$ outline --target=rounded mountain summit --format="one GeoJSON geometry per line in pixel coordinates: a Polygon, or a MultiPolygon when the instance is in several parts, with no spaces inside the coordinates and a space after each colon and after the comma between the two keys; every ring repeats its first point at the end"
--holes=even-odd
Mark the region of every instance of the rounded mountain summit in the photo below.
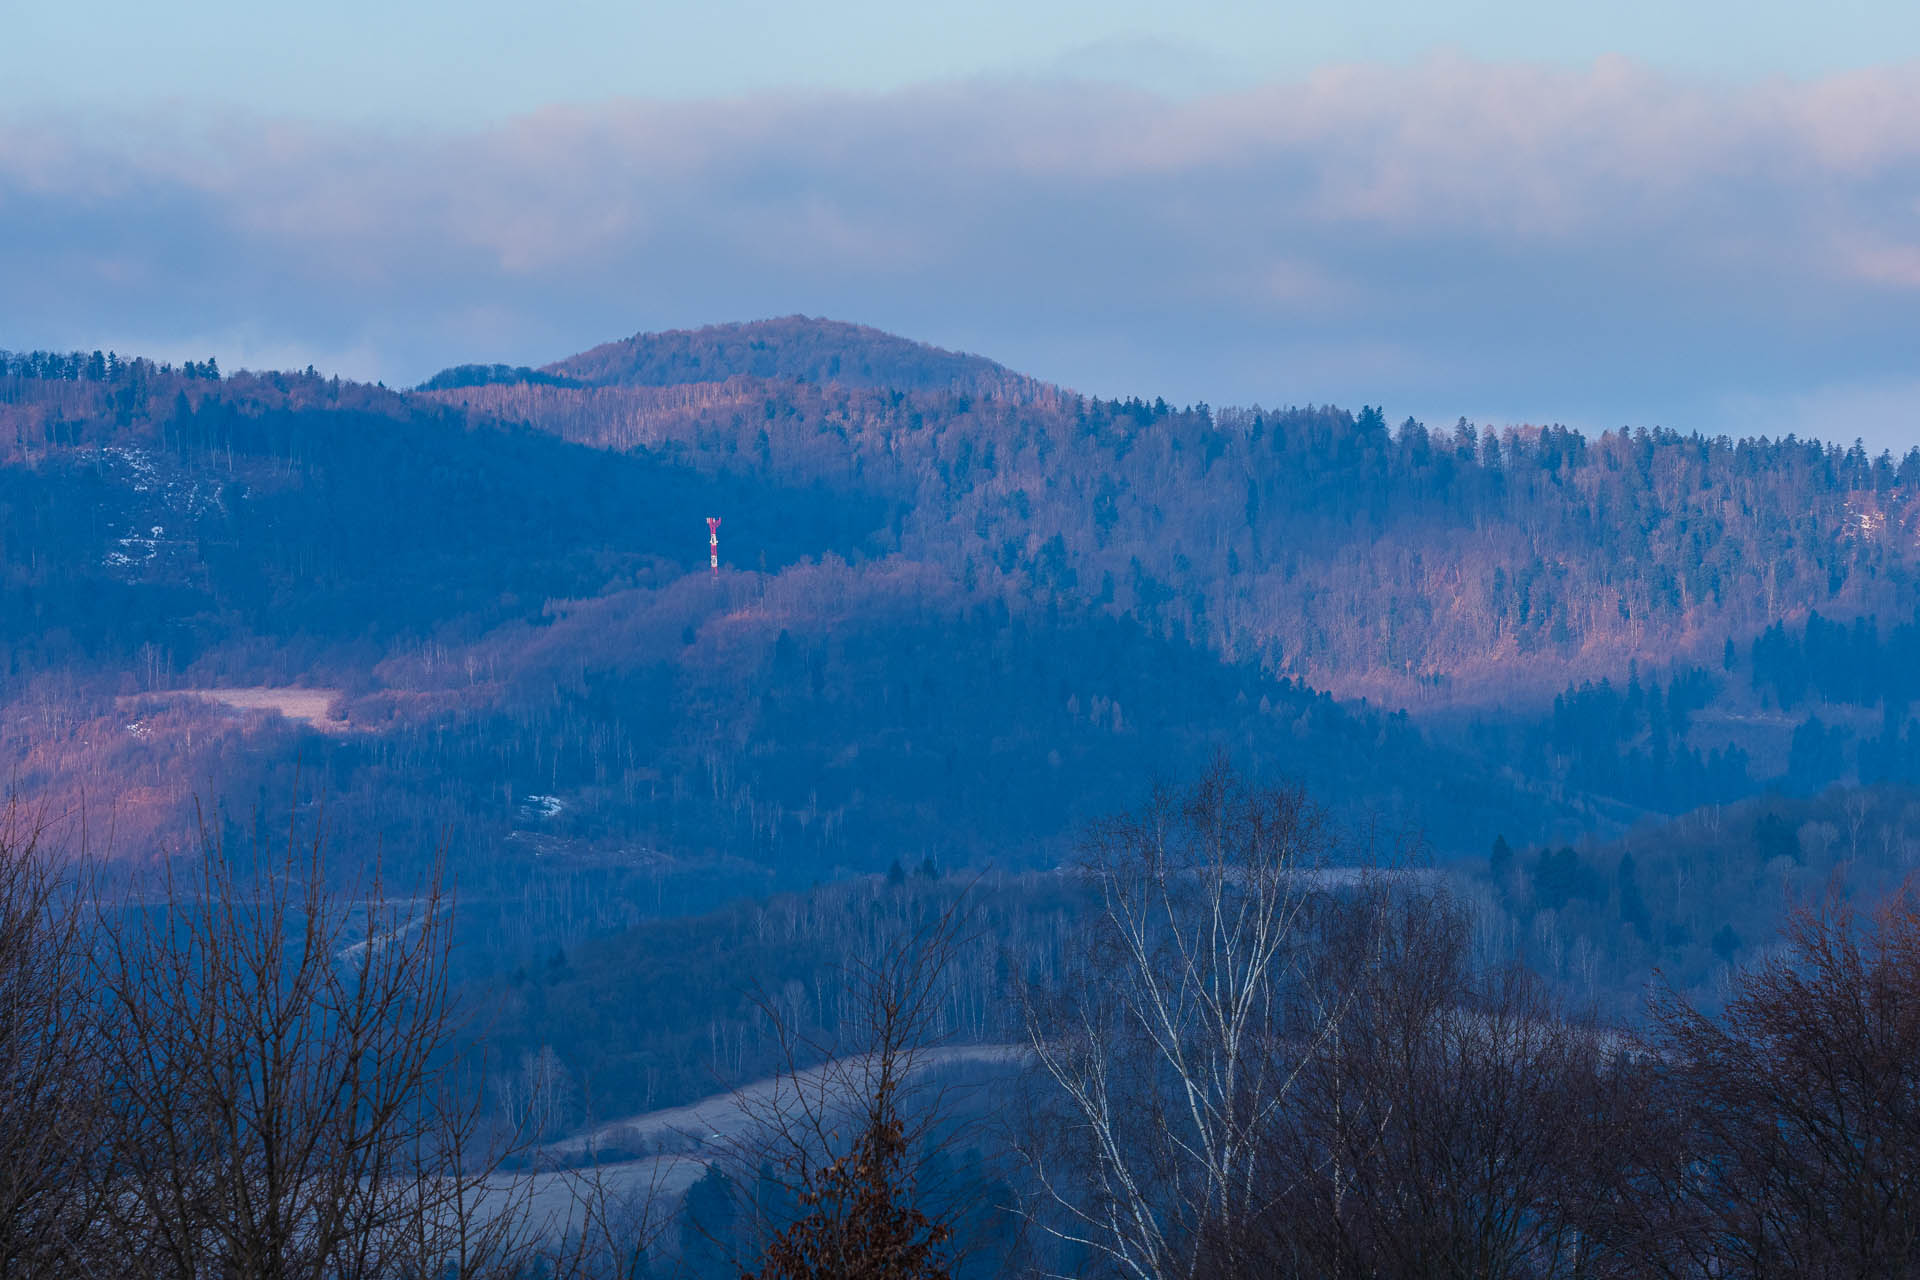
{"type": "Polygon", "coordinates": [[[716,382],[738,377],[913,391],[952,391],[967,395],[1027,399],[1045,390],[1047,385],[981,356],[945,350],[862,325],[797,315],[783,318],[636,334],[537,368],[496,365],[463,365],[441,371],[419,388],[433,390],[512,382],[576,386],[668,386],[716,382]]]}

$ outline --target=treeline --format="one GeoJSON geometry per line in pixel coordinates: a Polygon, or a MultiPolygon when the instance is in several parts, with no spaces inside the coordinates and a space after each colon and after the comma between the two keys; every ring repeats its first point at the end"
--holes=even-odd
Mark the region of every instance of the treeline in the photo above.
{"type": "Polygon", "coordinates": [[[1549,713],[1536,720],[1476,718],[1465,737],[1479,754],[1518,761],[1532,776],[1656,813],[1677,814],[1705,805],[1730,803],[1770,787],[1810,794],[1840,783],[1920,783],[1920,727],[1910,713],[1920,682],[1920,622],[1903,622],[1884,630],[1874,615],[1837,623],[1812,610],[1800,624],[1777,621],[1743,646],[1728,638],[1720,662],[1710,667],[1680,660],[1661,670],[1629,664],[1624,686],[1605,678],[1570,685],[1554,697],[1549,713]]]}
{"type": "MultiPolygon", "coordinates": [[[[1920,616],[1885,628],[1871,615],[1840,623],[1812,611],[1798,627],[1778,621],[1752,640],[1746,682],[1759,706],[1800,716],[1791,734],[1784,782],[1806,792],[1840,782],[1920,784],[1920,727],[1911,710],[1920,692],[1920,616]]],[[[1731,642],[1726,663],[1731,679],[1738,679],[1731,642]]]]}
{"type": "MultiPolygon", "coordinates": [[[[168,375],[176,372],[171,364],[154,362],[143,357],[123,359],[116,352],[95,350],[90,353],[38,351],[19,353],[0,350],[0,378],[77,381],[100,383],[130,381],[159,374],[168,375]]],[[[203,362],[186,361],[179,371],[180,377],[219,381],[221,375],[216,358],[210,357],[203,362]]]]}
{"type": "Polygon", "coordinates": [[[1663,813],[1679,813],[1702,805],[1726,803],[1750,795],[1756,789],[1746,750],[1731,741],[1703,747],[1687,742],[1693,714],[1714,704],[1720,681],[1705,668],[1678,665],[1665,682],[1651,675],[1644,681],[1631,665],[1624,689],[1606,679],[1586,681],[1555,696],[1549,718],[1517,733],[1506,726],[1479,724],[1473,736],[1484,750],[1509,755],[1511,739],[1519,738],[1521,762],[1536,776],[1552,778],[1569,787],[1663,813]]]}
{"type": "Polygon", "coordinates": [[[1810,700],[1869,707],[1885,706],[1891,716],[1900,717],[1920,694],[1920,616],[1882,632],[1877,617],[1860,617],[1847,622],[1829,620],[1813,610],[1799,629],[1778,621],[1751,642],[1751,685],[1773,705],[1789,711],[1810,700]]]}
{"type": "Polygon", "coordinates": [[[1486,888],[1474,898],[1475,928],[1488,950],[1523,955],[1530,967],[1572,998],[1624,1024],[1643,1014],[1643,994],[1656,977],[1709,1008],[1722,1002],[1729,967],[1765,955],[1784,905],[1821,901],[1838,890],[1847,902],[1870,903],[1895,892],[1920,863],[1920,799],[1911,787],[1832,788],[1810,796],[1775,794],[1699,809],[1670,822],[1645,825],[1613,841],[1523,843],[1497,839],[1481,869],[1486,888]]]}

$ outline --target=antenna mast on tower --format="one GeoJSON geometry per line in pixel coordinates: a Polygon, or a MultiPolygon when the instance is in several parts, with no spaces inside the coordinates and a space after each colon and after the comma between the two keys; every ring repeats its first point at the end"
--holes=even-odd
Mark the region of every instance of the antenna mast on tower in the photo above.
{"type": "Polygon", "coordinates": [[[717,579],[718,571],[718,529],[721,523],[721,517],[708,517],[707,522],[709,526],[710,538],[710,574],[717,579]]]}

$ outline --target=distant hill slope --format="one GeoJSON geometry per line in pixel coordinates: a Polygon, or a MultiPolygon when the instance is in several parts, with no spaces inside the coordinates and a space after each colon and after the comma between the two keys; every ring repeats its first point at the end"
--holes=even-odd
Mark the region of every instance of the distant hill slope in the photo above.
{"type": "Polygon", "coordinates": [[[948,351],[860,325],[802,316],[643,334],[602,345],[544,367],[540,373],[598,386],[666,386],[721,381],[737,376],[911,391],[941,391],[1026,398],[1040,390],[1043,385],[983,357],[948,351]]]}
{"type": "MultiPolygon", "coordinates": [[[[1068,567],[1045,552],[1045,584],[1016,568],[933,555],[910,509],[919,456],[886,468],[832,436],[848,466],[819,470],[785,453],[815,439],[817,410],[776,428],[772,454],[668,435],[659,447],[607,452],[483,415],[489,393],[602,398],[678,395],[683,389],[487,385],[403,395],[298,373],[191,377],[147,364],[92,377],[0,375],[0,771],[42,802],[71,809],[87,794],[142,795],[141,826],[120,817],[128,841],[191,838],[193,790],[215,778],[232,814],[294,791],[304,762],[343,840],[403,857],[454,831],[468,870],[499,853],[512,823],[556,847],[664,850],[663,857],[719,857],[809,878],[934,854],[942,863],[1023,862],[1059,850],[1082,819],[1133,801],[1155,775],[1186,777],[1222,748],[1276,775],[1298,776],[1348,813],[1384,812],[1425,828],[1444,849],[1479,849],[1494,831],[1580,824],[1567,808],[1425,739],[1401,718],[1336,703],[1253,663],[1225,660],[1203,633],[1075,597],[1068,567]],[[147,694],[263,686],[341,689],[347,731],[330,735],[208,706],[123,702],[147,694]],[[719,574],[707,572],[707,516],[722,516],[719,574]]],[[[958,393],[893,393],[741,378],[728,383],[755,415],[816,395],[953,412],[958,393]]],[[[1038,414],[1040,405],[989,399],[996,414],[1038,414]]]]}
{"type": "Polygon", "coordinates": [[[679,386],[485,386],[419,394],[483,420],[530,426],[597,448],[666,451],[696,467],[759,469],[784,481],[884,494],[901,512],[892,529],[899,552],[1022,598],[1074,600],[1178,629],[1226,657],[1252,659],[1335,693],[1424,708],[1521,702],[1543,707],[1570,683],[1610,676],[1624,685],[1629,663],[1719,662],[1727,639],[1743,644],[1782,618],[1912,617],[1920,584],[1920,450],[1901,460],[1812,442],[1710,439],[1664,430],[1611,432],[1592,438],[1559,427],[1432,431],[1410,418],[1394,428],[1378,408],[1219,409],[1094,400],[1048,388],[1025,399],[735,377],[679,386]]]}
{"type": "MultiPolygon", "coordinates": [[[[529,793],[559,798],[583,839],[650,839],[831,869],[956,828],[977,833],[967,857],[1049,838],[1126,793],[1143,758],[1178,776],[1219,746],[1302,777],[1331,800],[1418,816],[1445,848],[1478,849],[1485,831],[1605,824],[1737,798],[1778,780],[1803,790],[1850,776],[1920,782],[1919,684],[1905,678],[1920,644],[1898,631],[1920,597],[1920,450],[1901,460],[1807,442],[1728,441],[1660,432],[1392,428],[1378,408],[1223,409],[1093,400],[858,327],[797,320],[631,339],[529,382],[517,366],[473,366],[438,389],[399,393],[304,374],[240,374],[48,354],[0,360],[0,720],[0,767],[31,775],[52,706],[172,689],[296,684],[347,690],[356,734],[338,750],[380,755],[374,777],[471,780],[474,811],[529,793]],[[1459,725],[1458,751],[1407,742],[1372,710],[1308,715],[1309,689],[1415,708],[1459,725]],[[641,631],[625,635],[606,604],[666,592],[641,631]],[[936,383],[933,390],[754,375],[753,368],[936,383]],[[574,385],[594,378],[691,376],[696,361],[711,381],[574,385]],[[973,375],[1033,390],[1024,398],[958,390],[973,375]],[[721,518],[718,575],[707,573],[708,518],[721,518]],[[1099,686],[1089,675],[1127,654],[1138,658],[1099,686]]],[[[125,725],[96,733],[90,713],[70,740],[103,778],[152,748],[125,725]]]]}

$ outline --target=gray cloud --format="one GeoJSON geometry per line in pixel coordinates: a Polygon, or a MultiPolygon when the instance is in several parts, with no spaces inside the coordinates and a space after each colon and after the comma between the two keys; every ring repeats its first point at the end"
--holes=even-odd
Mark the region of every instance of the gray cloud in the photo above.
{"type": "Polygon", "coordinates": [[[1920,74],[1906,66],[1805,81],[1713,87],[1615,61],[1575,70],[1437,59],[1409,68],[1333,68],[1298,82],[1178,101],[1107,87],[1037,80],[972,82],[882,96],[793,96],[545,111],[481,133],[428,136],[204,119],[17,121],[0,135],[0,345],[120,346],[169,354],[219,353],[224,363],[307,363],[407,383],[457,360],[541,361],[634,330],[801,311],[859,320],[984,353],[1083,390],[1229,402],[1382,401],[1396,414],[1847,434],[1890,445],[1920,442],[1913,335],[1920,320],[1920,74]]]}

